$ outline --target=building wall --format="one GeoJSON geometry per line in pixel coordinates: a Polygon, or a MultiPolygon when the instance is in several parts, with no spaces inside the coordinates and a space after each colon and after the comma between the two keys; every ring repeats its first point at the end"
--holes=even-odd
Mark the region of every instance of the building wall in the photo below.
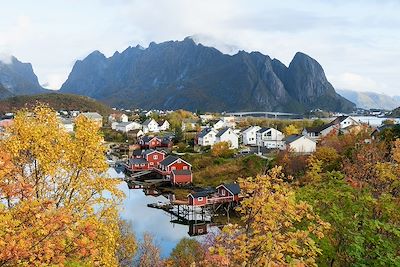
{"type": "Polygon", "coordinates": [[[291,148],[294,152],[301,153],[311,153],[316,151],[316,142],[315,142],[304,137],[295,141],[290,144],[290,150],[291,148]]]}
{"type": "Polygon", "coordinates": [[[257,143],[257,136],[256,132],[260,129],[262,128],[258,126],[253,126],[252,128],[247,131],[248,132],[243,133],[243,144],[246,145],[256,145],[257,143]]]}
{"type": "Polygon", "coordinates": [[[167,168],[167,171],[171,171],[175,169],[176,170],[182,170],[186,169],[190,170],[191,169],[190,165],[189,165],[182,161],[180,162],[176,161],[167,168]]]}
{"type": "Polygon", "coordinates": [[[148,155],[147,155],[146,159],[149,163],[150,167],[157,167],[162,160],[164,160],[165,156],[163,153],[159,152],[154,152],[148,155]]]}
{"type": "Polygon", "coordinates": [[[232,149],[236,149],[239,147],[239,143],[238,136],[235,134],[234,134],[232,129],[230,129],[230,134],[229,132],[225,132],[222,136],[216,138],[216,142],[214,143],[223,142],[230,142],[231,146],[232,149]]]}
{"type": "Polygon", "coordinates": [[[283,133],[277,130],[272,128],[270,131],[268,131],[261,133],[257,133],[257,138],[256,136],[257,142],[256,140],[257,146],[263,146],[265,140],[266,141],[280,141],[285,137],[283,133]],[[271,134],[271,136],[268,136],[268,132],[272,133],[271,134]]]}
{"type": "Polygon", "coordinates": [[[215,134],[216,133],[212,132],[208,134],[202,138],[198,138],[198,144],[201,146],[209,146],[207,145],[213,146],[215,143],[215,134]]]}
{"type": "Polygon", "coordinates": [[[194,205],[203,205],[207,204],[207,197],[198,197],[193,199],[190,195],[189,198],[189,204],[194,205]],[[192,201],[190,200],[191,198],[192,200],[192,201]]]}
{"type": "Polygon", "coordinates": [[[192,175],[175,175],[173,173],[171,179],[173,184],[183,184],[192,183],[192,175]]]}
{"type": "Polygon", "coordinates": [[[160,147],[161,145],[161,140],[157,139],[153,139],[151,140],[150,141],[148,145],[150,149],[151,148],[160,147]]]}

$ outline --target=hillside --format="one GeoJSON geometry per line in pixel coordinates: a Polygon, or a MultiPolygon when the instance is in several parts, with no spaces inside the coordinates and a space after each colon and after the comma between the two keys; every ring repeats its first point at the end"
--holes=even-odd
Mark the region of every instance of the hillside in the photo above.
{"type": "Polygon", "coordinates": [[[324,71],[317,61],[302,53],[297,53],[288,67],[279,61],[257,52],[247,52],[241,51],[234,55],[224,54],[214,48],[197,44],[190,38],[186,38],[182,41],[170,41],[157,44],[153,42],[145,49],[139,46],[127,48],[123,53],[115,52],[113,56],[108,58],[98,51],[91,53],[84,59],[76,62],[66,82],[62,85],[61,92],[85,95],[105,102],[113,106],[130,107],[174,109],[182,108],[187,110],[224,111],[288,111],[300,113],[317,108],[332,111],[349,112],[353,110],[354,104],[337,94],[326,78],[324,71]]]}
{"type": "Polygon", "coordinates": [[[360,92],[356,91],[348,90],[337,89],[337,92],[344,97],[349,100],[356,104],[357,107],[367,109],[382,109],[391,110],[399,106],[400,106],[400,97],[393,97],[383,94],[376,93],[372,92],[360,92]]]}
{"type": "Polygon", "coordinates": [[[29,108],[39,103],[46,103],[51,107],[56,110],[68,110],[91,111],[95,111],[103,115],[107,115],[111,113],[112,109],[106,105],[88,97],[70,94],[50,93],[46,94],[17,96],[5,99],[0,101],[0,114],[12,111],[13,112],[20,109],[25,108],[29,108]]]}
{"type": "Polygon", "coordinates": [[[400,107],[397,108],[393,110],[391,115],[394,117],[400,117],[400,107]]]}

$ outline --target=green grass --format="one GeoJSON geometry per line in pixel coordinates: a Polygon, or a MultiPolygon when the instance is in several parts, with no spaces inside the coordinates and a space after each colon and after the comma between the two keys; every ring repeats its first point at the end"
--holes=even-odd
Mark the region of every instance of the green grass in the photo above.
{"type": "Polygon", "coordinates": [[[254,155],[250,155],[245,157],[225,159],[225,158],[214,157],[209,154],[200,154],[198,155],[185,155],[183,158],[192,164],[193,176],[193,184],[196,186],[216,186],[222,183],[228,183],[236,181],[240,177],[244,178],[246,177],[255,176],[264,172],[268,162],[266,160],[254,155]]]}

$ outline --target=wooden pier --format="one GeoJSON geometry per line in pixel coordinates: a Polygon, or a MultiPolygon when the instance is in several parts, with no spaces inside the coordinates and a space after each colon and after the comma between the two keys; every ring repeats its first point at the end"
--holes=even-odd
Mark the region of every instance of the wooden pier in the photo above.
{"type": "Polygon", "coordinates": [[[170,203],[155,203],[147,204],[148,207],[153,208],[160,209],[170,214],[171,214],[171,221],[173,221],[172,216],[176,217],[179,222],[186,225],[192,224],[200,221],[205,222],[211,222],[212,215],[209,213],[207,209],[187,205],[187,203],[183,204],[175,204],[177,203],[175,200],[174,204],[170,203]]]}

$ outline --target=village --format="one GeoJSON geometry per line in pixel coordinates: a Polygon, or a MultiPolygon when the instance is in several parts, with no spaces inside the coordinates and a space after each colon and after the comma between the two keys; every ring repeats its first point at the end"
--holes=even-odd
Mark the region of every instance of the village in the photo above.
{"type": "MultiPolygon", "coordinates": [[[[252,119],[226,114],[195,114],[184,111],[136,111],[136,113],[115,110],[115,113],[104,116],[96,112],[57,111],[61,127],[73,135],[75,119],[81,116],[96,122],[103,132],[104,144],[107,148],[107,163],[125,173],[125,181],[131,189],[143,189],[146,195],[158,195],[168,192],[168,202],[148,204],[148,207],[161,209],[171,215],[171,221],[188,225],[190,235],[206,234],[207,230],[206,225],[212,221],[212,217],[221,212],[229,216],[229,210],[238,205],[242,197],[239,186],[236,182],[236,176],[213,181],[213,171],[200,185],[195,179],[202,167],[197,165],[195,173],[189,157],[195,160],[207,157],[217,148],[227,150],[230,163],[239,157],[245,158],[253,155],[252,161],[260,158],[262,166],[255,173],[267,168],[268,162],[272,161],[277,154],[283,151],[299,155],[313,154],[318,148],[318,141],[330,134],[342,135],[360,131],[365,127],[371,128],[371,139],[364,140],[369,143],[379,131],[398,124],[385,124],[378,127],[371,127],[352,116],[342,115],[326,120],[316,119],[307,121],[299,119],[282,118],[270,120],[262,118],[252,119]],[[303,123],[304,127],[299,127],[303,123]]],[[[0,121],[0,134],[8,126],[12,124],[14,113],[5,114],[0,121]]],[[[212,162],[208,168],[214,167],[212,162]]],[[[214,158],[214,163],[220,159],[214,158]]]]}

